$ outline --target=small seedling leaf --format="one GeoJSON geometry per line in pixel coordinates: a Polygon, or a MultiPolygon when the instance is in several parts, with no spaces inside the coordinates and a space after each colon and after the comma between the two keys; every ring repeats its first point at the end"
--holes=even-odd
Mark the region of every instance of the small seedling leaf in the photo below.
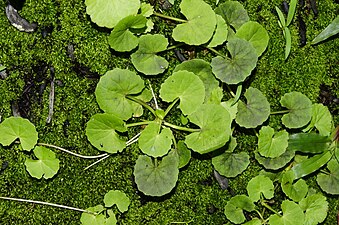
{"type": "Polygon", "coordinates": [[[161,125],[157,123],[151,123],[142,131],[140,136],[138,140],[139,146],[142,152],[150,156],[155,157],[159,157],[163,156],[168,153],[171,147],[172,143],[173,136],[172,131],[168,128],[163,128],[161,131],[161,125]]]}
{"type": "Polygon", "coordinates": [[[190,45],[200,45],[208,42],[211,38],[215,29],[216,25],[216,18],[215,14],[210,5],[209,5],[202,0],[182,0],[180,5],[181,13],[189,20],[185,23],[177,25],[174,29],[172,35],[173,39],[178,42],[183,42],[190,45]]]}
{"type": "Polygon", "coordinates": [[[99,213],[96,215],[88,213],[85,212],[81,214],[80,223],[81,221],[82,225],[115,225],[116,223],[117,222],[114,214],[112,215],[107,219],[104,214],[100,213],[102,212],[106,209],[101,205],[96,205],[98,206],[88,208],[85,210],[95,213],[99,213]],[[109,222],[108,220],[109,218],[109,222]]]}
{"type": "Polygon", "coordinates": [[[152,35],[150,34],[140,36],[139,41],[139,47],[137,51],[131,55],[131,60],[135,68],[140,72],[146,75],[156,75],[164,72],[167,67],[168,67],[168,63],[166,59],[160,56],[156,55],[156,53],[166,50],[168,44],[168,40],[163,35],[157,34],[152,35]]]}
{"type": "Polygon", "coordinates": [[[226,2],[219,5],[215,10],[215,12],[223,17],[227,24],[231,26],[237,30],[245,23],[249,21],[249,17],[246,11],[241,3],[237,1],[226,1],[226,2]]]}
{"type": "Polygon", "coordinates": [[[270,114],[270,105],[266,98],[262,93],[261,91],[255,88],[250,87],[246,91],[244,95],[246,97],[247,103],[247,104],[241,101],[238,102],[238,112],[236,116],[236,123],[243,127],[250,128],[254,128],[260,125],[265,121],[266,121],[270,114]]]}
{"type": "Polygon", "coordinates": [[[187,115],[191,114],[197,110],[203,103],[205,96],[205,88],[203,83],[198,76],[191,72],[185,71],[174,72],[170,77],[169,76],[161,86],[160,91],[160,96],[165,102],[170,102],[178,98],[180,99],[180,103],[179,107],[183,113],[183,114],[187,115]]]}
{"type": "Polygon", "coordinates": [[[238,102],[234,104],[234,99],[229,99],[229,100],[225,102],[221,102],[221,104],[230,114],[232,122],[236,117],[238,110],[238,102]]]}
{"type": "Polygon", "coordinates": [[[305,197],[308,191],[308,186],[304,180],[303,179],[299,179],[297,182],[293,183],[294,179],[294,173],[293,171],[289,171],[285,173],[284,173],[282,178],[281,185],[283,192],[291,199],[296,202],[298,202],[305,197]]]}
{"type": "Polygon", "coordinates": [[[286,127],[291,128],[299,128],[306,125],[311,119],[312,115],[312,103],[308,97],[303,94],[299,92],[294,91],[286,94],[281,98],[280,102],[282,106],[287,108],[290,112],[282,116],[282,122],[286,127]]]}
{"type": "Polygon", "coordinates": [[[241,38],[245,40],[250,42],[255,49],[258,57],[264,52],[268,44],[269,38],[269,36],[266,30],[263,26],[256,22],[252,21],[248,21],[240,27],[236,33],[236,37],[241,38]]]}
{"type": "Polygon", "coordinates": [[[287,149],[283,154],[276,158],[269,158],[261,156],[258,152],[255,152],[255,157],[257,161],[267,169],[272,170],[277,170],[283,167],[289,162],[291,161],[291,160],[295,155],[295,151],[292,150],[288,148],[287,149]]]}
{"type": "Polygon", "coordinates": [[[88,122],[86,128],[86,134],[90,143],[98,149],[98,150],[103,151],[110,153],[116,153],[123,150],[126,146],[125,140],[120,138],[116,131],[123,132],[127,131],[125,124],[120,118],[112,114],[103,113],[105,114],[94,114],[88,122]]]}
{"type": "Polygon", "coordinates": [[[157,162],[156,166],[152,159],[152,158],[144,155],[140,155],[135,164],[134,171],[135,181],[137,185],[139,190],[143,192],[144,194],[152,196],[160,196],[164,195],[168,193],[175,187],[178,177],[179,170],[178,167],[178,158],[174,155],[170,154],[164,157],[163,157],[161,163],[157,162]]]}
{"type": "Polygon", "coordinates": [[[212,163],[215,169],[222,175],[226,177],[235,177],[243,172],[248,166],[250,162],[248,154],[244,152],[236,153],[232,153],[226,152],[224,153],[219,155],[212,158],[212,163]]]}
{"type": "Polygon", "coordinates": [[[226,41],[228,33],[228,27],[224,19],[220,15],[216,15],[216,19],[217,23],[216,25],[216,29],[214,33],[212,38],[207,47],[215,47],[222,44],[226,41]]]}
{"type": "Polygon", "coordinates": [[[171,151],[174,155],[175,153],[179,159],[179,169],[182,168],[188,164],[191,158],[191,152],[187,147],[184,142],[185,141],[180,140],[177,144],[177,148],[171,151]]]}
{"type": "Polygon", "coordinates": [[[97,101],[101,109],[107,113],[117,114],[121,119],[126,120],[132,117],[134,110],[138,105],[138,104],[126,98],[127,95],[134,95],[139,93],[143,90],[144,86],[144,81],[137,75],[133,72],[126,69],[116,68],[105,73],[105,75],[101,77],[96,89],[95,93],[97,101]]]}
{"type": "Polygon", "coordinates": [[[223,146],[229,140],[231,132],[231,122],[230,116],[227,110],[220,105],[210,104],[203,104],[192,114],[188,116],[189,120],[200,127],[200,131],[192,133],[186,136],[185,141],[187,147],[201,154],[207,153],[217,149],[223,146]]]}
{"type": "Polygon", "coordinates": [[[130,204],[130,200],[126,195],[126,194],[121,191],[117,190],[111,190],[105,194],[104,199],[105,207],[112,207],[113,205],[117,205],[118,208],[121,213],[125,212],[127,211],[130,204]]]}
{"type": "Polygon", "coordinates": [[[249,196],[249,197],[253,202],[257,202],[260,199],[262,194],[265,198],[265,199],[269,199],[273,198],[274,194],[274,186],[272,181],[267,177],[262,175],[258,175],[250,180],[247,185],[247,192],[249,196]]]}
{"type": "Polygon", "coordinates": [[[46,179],[52,178],[58,171],[59,169],[59,162],[60,162],[56,157],[54,152],[46,148],[41,146],[36,146],[33,151],[38,160],[34,160],[27,158],[25,162],[25,165],[27,170],[33,178],[34,177],[40,180],[43,176],[46,179]]]}
{"type": "Polygon", "coordinates": [[[258,151],[260,155],[265,157],[274,158],[281,156],[286,150],[288,145],[288,139],[289,137],[288,132],[284,131],[286,130],[280,131],[275,133],[274,129],[268,126],[264,126],[260,129],[258,139],[258,151]]]}
{"type": "Polygon", "coordinates": [[[331,132],[333,129],[333,123],[332,116],[329,110],[328,111],[328,107],[321,104],[313,104],[312,109],[312,118],[310,123],[302,132],[306,132],[316,127],[316,128],[321,136],[329,136],[331,132]]]}
{"type": "Polygon", "coordinates": [[[339,15],[320,33],[313,41],[312,39],[312,44],[316,44],[329,38],[330,37],[339,33],[339,15]]]}
{"type": "Polygon", "coordinates": [[[262,223],[260,219],[259,218],[256,218],[252,219],[252,220],[245,223],[242,225],[262,225],[262,223]]]}
{"type": "Polygon", "coordinates": [[[106,0],[85,0],[86,11],[90,16],[92,21],[98,25],[104,27],[112,28],[122,19],[130,15],[137,14],[138,10],[140,7],[140,0],[127,0],[129,1],[113,0],[108,1],[106,0]]]}
{"type": "Polygon", "coordinates": [[[238,224],[243,223],[246,219],[243,213],[243,210],[250,212],[254,210],[255,206],[251,199],[248,196],[244,195],[239,195],[232,197],[226,204],[224,212],[227,218],[228,219],[232,222],[238,224]]]}
{"type": "Polygon", "coordinates": [[[296,7],[297,3],[297,0],[291,0],[289,5],[289,9],[286,21],[286,26],[289,26],[292,21],[295,14],[296,7]]]}
{"type": "Polygon", "coordinates": [[[284,27],[285,43],[286,41],[285,48],[285,60],[287,59],[290,53],[291,47],[291,36],[290,31],[288,27],[284,27]]]}
{"type": "Polygon", "coordinates": [[[327,193],[334,195],[338,195],[339,193],[339,164],[336,157],[335,157],[328,163],[327,167],[330,172],[327,174],[319,174],[317,177],[317,182],[321,188],[321,189],[327,193]]]}
{"type": "Polygon", "coordinates": [[[146,17],[150,17],[153,14],[154,10],[153,6],[147,3],[141,3],[140,10],[140,14],[146,17]]]}
{"type": "Polygon", "coordinates": [[[1,123],[0,124],[0,143],[4,146],[8,146],[14,142],[15,140],[19,138],[20,142],[21,145],[23,150],[29,151],[34,148],[37,142],[38,138],[38,134],[36,130],[34,125],[28,120],[20,117],[10,117],[6,119],[1,123]]]}
{"type": "Polygon", "coordinates": [[[318,135],[320,134],[314,133],[296,133],[290,135],[289,138],[288,144],[288,148],[292,150],[301,152],[306,153],[314,153],[312,154],[322,153],[326,150],[327,150],[331,140],[329,137],[318,135]]]}
{"type": "Polygon", "coordinates": [[[286,27],[286,23],[285,18],[281,10],[276,6],[275,8],[278,15],[279,21],[282,28],[286,27]]]}
{"type": "Polygon", "coordinates": [[[269,218],[269,224],[272,225],[289,225],[304,224],[304,214],[302,210],[299,205],[293,202],[288,200],[284,200],[281,205],[282,211],[283,211],[283,215],[282,216],[276,215],[271,215],[269,218]]]}
{"type": "Polygon", "coordinates": [[[305,215],[305,220],[304,225],[317,225],[318,223],[322,223],[325,219],[327,215],[328,207],[328,202],[326,201],[326,197],[321,194],[314,194],[308,196],[300,201],[299,204],[301,208],[304,211],[305,215]]]}

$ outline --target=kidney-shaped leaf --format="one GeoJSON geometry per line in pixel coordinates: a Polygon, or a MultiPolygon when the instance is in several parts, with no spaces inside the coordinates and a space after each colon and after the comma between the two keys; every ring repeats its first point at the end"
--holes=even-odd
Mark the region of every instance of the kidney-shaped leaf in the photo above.
{"type": "Polygon", "coordinates": [[[238,224],[243,223],[246,219],[243,213],[243,209],[249,212],[253,211],[255,209],[255,205],[249,197],[245,195],[239,195],[232,197],[226,204],[224,212],[227,218],[228,219],[232,222],[236,224],[238,224]]]}
{"type": "Polygon", "coordinates": [[[312,115],[312,103],[308,97],[303,94],[299,92],[293,92],[287,93],[281,98],[280,102],[282,106],[287,108],[290,112],[282,116],[282,122],[286,127],[291,128],[299,128],[306,125],[311,119],[312,115]]]}
{"type": "Polygon", "coordinates": [[[178,167],[178,157],[172,154],[168,154],[170,155],[165,156],[160,163],[155,164],[150,157],[143,155],[139,156],[137,160],[135,165],[134,170],[135,181],[137,185],[139,190],[143,192],[144,194],[152,196],[160,196],[164,195],[168,193],[175,187],[178,177],[179,170],[178,167]]]}
{"type": "Polygon", "coordinates": [[[36,145],[38,138],[38,134],[36,130],[34,125],[28,120],[20,117],[10,117],[6,119],[1,123],[0,124],[0,144],[7,146],[11,144],[14,141],[19,138],[21,145],[23,150],[30,151],[36,145]]]}
{"type": "Polygon", "coordinates": [[[247,185],[247,191],[250,199],[254,202],[256,202],[261,198],[261,194],[266,198],[264,199],[269,199],[273,198],[274,194],[274,186],[272,181],[267,177],[262,175],[258,175],[250,180],[247,185]]]}
{"type": "Polygon", "coordinates": [[[179,97],[180,99],[180,103],[179,107],[183,113],[183,114],[188,115],[196,111],[198,107],[202,105],[205,97],[205,88],[203,83],[198,76],[191,72],[185,71],[174,72],[170,77],[169,76],[161,86],[160,92],[160,96],[165,102],[170,102],[174,100],[179,97]]]}
{"type": "Polygon", "coordinates": [[[308,191],[308,186],[304,180],[303,179],[299,179],[297,182],[293,183],[294,179],[294,175],[293,171],[289,171],[285,173],[284,173],[282,178],[281,185],[283,192],[291,199],[296,202],[298,202],[305,197],[308,191]]]}
{"type": "Polygon", "coordinates": [[[330,172],[329,174],[322,174],[322,173],[317,176],[317,182],[321,188],[321,189],[327,193],[334,195],[338,195],[339,193],[339,164],[337,160],[337,158],[333,158],[328,164],[327,167],[330,172]]]}
{"type": "Polygon", "coordinates": [[[105,207],[111,207],[116,204],[120,212],[122,212],[122,213],[127,211],[130,203],[130,199],[126,196],[126,194],[121,191],[117,190],[111,190],[105,194],[104,199],[105,207]]]}
{"type": "Polygon", "coordinates": [[[326,197],[321,194],[314,194],[308,196],[300,201],[299,204],[301,208],[305,213],[305,220],[304,225],[317,225],[318,223],[322,223],[325,219],[327,215],[328,207],[328,202],[326,201],[326,197]]]}
{"type": "Polygon", "coordinates": [[[231,122],[230,116],[228,112],[225,108],[220,105],[208,104],[203,104],[192,114],[188,116],[189,120],[200,127],[200,131],[192,133],[186,136],[185,140],[185,144],[191,149],[201,154],[207,153],[211,151],[215,150],[223,146],[229,140],[231,132],[231,122]]]}
{"type": "Polygon", "coordinates": [[[227,1],[224,3],[219,5],[215,10],[215,12],[223,17],[227,23],[229,25],[233,27],[237,30],[238,29],[245,23],[249,21],[249,17],[246,11],[241,3],[237,1],[227,1]]]}
{"type": "Polygon", "coordinates": [[[113,0],[108,1],[106,0],[85,0],[86,11],[90,16],[92,21],[98,25],[104,27],[112,28],[122,19],[130,15],[137,14],[138,10],[140,7],[140,0],[127,0],[129,1],[113,0]]]}
{"type": "Polygon", "coordinates": [[[88,122],[86,128],[86,133],[87,137],[91,144],[97,148],[98,150],[103,151],[110,153],[116,153],[123,150],[126,146],[125,140],[120,138],[116,131],[123,132],[127,131],[125,124],[120,118],[112,114],[108,114],[104,113],[105,114],[94,114],[88,122]]]}
{"type": "Polygon", "coordinates": [[[139,38],[139,47],[137,51],[131,55],[131,60],[133,64],[138,71],[143,73],[146,75],[155,75],[164,72],[167,67],[168,67],[168,63],[166,59],[162,57],[156,55],[156,53],[166,50],[168,43],[167,39],[163,35],[157,34],[153,35],[149,34],[150,35],[144,35],[139,38]]]}
{"type": "Polygon", "coordinates": [[[117,25],[116,25],[108,38],[108,42],[111,48],[112,48],[116,51],[124,52],[125,51],[130,51],[135,48],[138,44],[138,38],[134,35],[130,29],[140,29],[146,27],[146,24],[147,20],[144,16],[140,15],[131,15],[119,21],[117,25]]]}
{"type": "Polygon", "coordinates": [[[250,42],[255,49],[256,49],[257,55],[258,56],[260,56],[265,50],[268,44],[269,38],[268,34],[266,30],[263,26],[256,22],[252,21],[248,21],[239,28],[236,33],[236,37],[244,39],[250,42]]]}
{"type": "Polygon", "coordinates": [[[237,84],[243,81],[250,75],[252,70],[255,68],[258,58],[256,51],[252,44],[245,40],[238,38],[230,39],[227,44],[227,48],[232,58],[218,56],[212,59],[211,66],[212,66],[212,70],[216,77],[222,81],[228,84],[237,84]]]}
{"type": "Polygon", "coordinates": [[[171,151],[174,154],[179,158],[179,169],[182,168],[188,164],[191,158],[191,152],[187,147],[184,142],[185,141],[179,140],[177,144],[177,148],[171,151]]]}
{"type": "Polygon", "coordinates": [[[224,19],[220,15],[216,15],[216,19],[217,23],[216,25],[216,29],[211,40],[208,45],[208,47],[215,47],[222,44],[226,41],[228,33],[228,27],[224,19]]]}
{"type": "Polygon", "coordinates": [[[255,152],[255,157],[257,161],[267,169],[274,170],[280,169],[280,168],[284,167],[287,163],[291,161],[291,160],[295,155],[295,151],[292,150],[288,148],[287,149],[283,154],[278,157],[274,158],[270,158],[261,156],[258,152],[255,152]]]}
{"type": "Polygon", "coordinates": [[[247,168],[250,163],[249,156],[246,152],[234,153],[226,152],[224,153],[212,158],[212,163],[215,169],[222,175],[228,177],[235,177],[240,174],[247,168]]]}
{"type": "Polygon", "coordinates": [[[131,95],[140,93],[144,87],[144,83],[142,79],[137,75],[133,72],[126,69],[115,68],[115,69],[106,72],[106,74],[99,79],[95,93],[97,101],[101,109],[107,113],[117,114],[121,119],[125,120],[130,119],[135,109],[138,104],[126,98],[127,95],[131,95]]]}
{"type": "Polygon", "coordinates": [[[329,136],[331,132],[333,129],[333,123],[332,116],[327,106],[325,106],[322,104],[313,104],[312,111],[312,118],[310,124],[302,131],[306,132],[310,130],[315,127],[316,127],[319,132],[320,135],[325,136],[329,136]]]}
{"type": "Polygon", "coordinates": [[[103,212],[105,208],[101,205],[96,205],[98,206],[87,208],[86,210],[90,212],[97,213],[97,215],[84,212],[81,216],[80,221],[82,225],[115,225],[117,221],[114,214],[110,214],[110,216],[108,219],[104,214],[100,213],[103,212]]]}
{"type": "Polygon", "coordinates": [[[40,180],[43,176],[46,179],[52,178],[58,171],[59,169],[59,161],[56,157],[54,152],[46,148],[41,146],[36,146],[33,151],[38,160],[34,160],[27,158],[25,162],[25,165],[27,170],[33,178],[34,177],[40,180]]]}
{"type": "Polygon", "coordinates": [[[283,211],[283,215],[282,216],[276,215],[271,215],[269,218],[269,224],[272,225],[289,225],[304,224],[304,214],[302,210],[299,205],[293,202],[288,200],[284,200],[281,205],[282,211],[283,211]]]}
{"type": "Polygon", "coordinates": [[[268,126],[264,126],[260,129],[258,139],[258,151],[262,156],[266,157],[275,158],[281,155],[286,151],[288,144],[288,138],[289,138],[288,134],[285,130],[278,132],[275,133],[274,129],[268,126]]]}
{"type": "Polygon", "coordinates": [[[261,91],[255,88],[250,87],[246,91],[244,95],[246,97],[247,103],[247,104],[241,101],[238,102],[238,112],[236,116],[236,123],[240,125],[241,126],[248,128],[254,128],[266,121],[270,114],[270,105],[266,98],[262,93],[261,91]]]}
{"type": "Polygon", "coordinates": [[[169,128],[163,128],[160,133],[161,125],[156,123],[151,123],[142,131],[140,136],[138,140],[139,144],[139,147],[143,153],[153,157],[159,157],[163,156],[167,154],[171,147],[172,143],[172,139],[173,135],[172,132],[169,128]]]}
{"type": "Polygon", "coordinates": [[[177,25],[174,29],[172,35],[175,41],[182,42],[191,45],[200,45],[205,43],[210,40],[212,36],[216,26],[216,18],[215,14],[210,5],[209,5],[202,0],[182,0],[180,5],[181,13],[189,20],[185,23],[177,25]]]}

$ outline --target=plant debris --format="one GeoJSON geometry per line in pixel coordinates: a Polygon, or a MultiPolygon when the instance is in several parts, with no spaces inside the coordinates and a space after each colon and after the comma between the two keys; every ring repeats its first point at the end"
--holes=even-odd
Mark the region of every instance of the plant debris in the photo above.
{"type": "Polygon", "coordinates": [[[14,7],[10,4],[9,3],[6,7],[6,15],[12,26],[13,26],[19,30],[19,31],[28,32],[34,32],[37,28],[38,27],[37,23],[29,23],[26,19],[22,18],[14,7]]]}

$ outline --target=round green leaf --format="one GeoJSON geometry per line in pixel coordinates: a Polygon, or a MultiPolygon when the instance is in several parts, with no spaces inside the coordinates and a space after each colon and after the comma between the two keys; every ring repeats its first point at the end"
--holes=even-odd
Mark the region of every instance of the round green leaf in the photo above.
{"type": "Polygon", "coordinates": [[[120,138],[116,131],[123,132],[127,131],[125,124],[120,118],[112,114],[108,114],[104,113],[105,114],[94,114],[88,122],[86,128],[86,134],[88,139],[93,146],[95,146],[98,150],[103,151],[110,153],[116,153],[123,150],[126,146],[125,140],[120,138]]]}
{"type": "Polygon", "coordinates": [[[332,116],[329,110],[328,111],[328,107],[321,104],[313,104],[312,107],[312,118],[310,124],[302,131],[306,132],[310,130],[314,127],[318,130],[320,135],[323,136],[329,136],[331,132],[333,129],[333,123],[332,116]]]}
{"type": "Polygon", "coordinates": [[[146,27],[146,24],[147,20],[144,16],[140,15],[130,15],[119,21],[117,25],[116,25],[108,38],[108,42],[111,48],[112,48],[116,51],[124,52],[125,51],[130,51],[135,48],[138,44],[138,38],[132,33],[130,29],[138,29],[146,27]]]}
{"type": "Polygon", "coordinates": [[[131,55],[131,60],[136,69],[146,75],[154,75],[158,74],[163,73],[168,66],[168,63],[166,59],[162,57],[156,55],[156,53],[166,50],[168,43],[167,39],[162,35],[158,34],[152,35],[144,35],[139,38],[139,47],[137,51],[131,55]]]}
{"type": "Polygon", "coordinates": [[[245,23],[237,30],[236,35],[236,37],[241,38],[250,42],[255,49],[258,57],[264,52],[268,44],[269,38],[268,34],[266,30],[263,26],[256,22],[252,21],[249,21],[245,23]]]}
{"type": "Polygon", "coordinates": [[[221,103],[222,106],[230,113],[231,119],[232,120],[234,120],[236,117],[236,115],[238,111],[238,102],[234,104],[234,99],[229,99],[228,101],[222,102],[221,103]]]}
{"type": "Polygon", "coordinates": [[[248,154],[244,152],[236,153],[232,153],[226,152],[224,153],[212,158],[212,163],[215,169],[222,175],[228,177],[235,177],[243,172],[248,166],[250,162],[248,154]]]}
{"type": "Polygon", "coordinates": [[[116,204],[120,212],[122,212],[122,213],[127,211],[130,204],[130,200],[126,195],[126,194],[121,191],[117,190],[111,190],[105,194],[104,199],[105,207],[111,207],[116,204]]]}
{"type": "Polygon", "coordinates": [[[171,151],[174,155],[175,153],[179,159],[179,169],[185,167],[189,162],[191,158],[191,152],[186,146],[184,142],[185,141],[180,140],[177,144],[177,148],[171,151]]]}
{"type": "Polygon", "coordinates": [[[237,30],[238,29],[245,23],[249,21],[249,17],[246,11],[241,3],[237,1],[227,1],[224,3],[219,5],[215,10],[216,13],[222,16],[227,23],[229,25],[233,27],[237,30]]]}
{"type": "Polygon", "coordinates": [[[106,0],[85,0],[86,11],[90,16],[92,21],[98,25],[104,27],[112,28],[122,19],[130,15],[137,14],[138,10],[140,7],[140,0],[127,0],[129,1],[113,0],[108,1],[106,0]]]}
{"type": "Polygon", "coordinates": [[[244,95],[245,96],[247,100],[247,104],[241,101],[238,102],[238,112],[236,116],[236,123],[243,127],[248,128],[254,128],[266,121],[270,114],[270,105],[266,98],[262,93],[261,91],[255,88],[250,87],[246,91],[244,95]]]}
{"type": "Polygon", "coordinates": [[[242,225],[262,225],[262,223],[260,219],[259,218],[256,218],[252,219],[252,220],[245,223],[242,225]]]}
{"type": "Polygon", "coordinates": [[[198,76],[191,72],[185,71],[177,71],[179,72],[174,72],[171,76],[167,78],[161,86],[160,91],[160,96],[164,101],[169,102],[173,101],[177,98],[180,98],[180,103],[179,107],[183,113],[183,114],[187,115],[191,114],[196,111],[198,107],[202,106],[205,96],[205,88],[203,83],[198,76]]]}
{"type": "Polygon", "coordinates": [[[215,14],[210,5],[209,5],[202,0],[182,0],[180,5],[181,13],[186,17],[188,21],[184,23],[177,25],[174,29],[172,35],[175,41],[179,42],[183,42],[190,45],[200,45],[205,43],[209,41],[212,36],[216,26],[216,18],[215,14]]]}
{"type": "Polygon", "coordinates": [[[265,199],[269,199],[273,198],[274,194],[274,186],[272,181],[267,177],[262,175],[258,175],[250,180],[247,185],[247,191],[250,199],[254,202],[256,202],[261,198],[261,194],[263,194],[265,198],[265,199]]]}
{"type": "Polygon", "coordinates": [[[258,151],[262,156],[266,157],[275,158],[281,156],[286,150],[288,145],[288,141],[289,135],[285,130],[275,133],[274,129],[268,126],[264,126],[260,129],[258,139],[258,151]]]}
{"type": "Polygon", "coordinates": [[[327,215],[328,207],[328,202],[326,201],[326,197],[321,194],[314,194],[309,196],[308,196],[300,201],[299,204],[302,210],[304,211],[305,215],[305,220],[304,225],[317,225],[318,223],[322,223],[325,219],[327,215]]]}
{"type": "Polygon", "coordinates": [[[126,69],[115,68],[115,69],[106,72],[104,76],[101,77],[96,89],[95,93],[97,101],[101,109],[107,113],[115,114],[124,120],[130,119],[135,109],[138,105],[138,104],[126,98],[127,95],[132,95],[140,93],[144,87],[144,83],[142,79],[137,75],[133,72],[126,69]]]}
{"type": "Polygon", "coordinates": [[[200,131],[192,133],[186,136],[185,141],[187,147],[201,154],[207,153],[217,149],[223,146],[229,140],[231,132],[231,122],[230,116],[227,110],[220,105],[210,104],[203,104],[192,114],[188,116],[189,120],[200,127],[200,131]]]}
{"type": "Polygon", "coordinates": [[[52,178],[58,171],[59,169],[59,162],[60,162],[56,157],[54,152],[46,148],[41,146],[36,146],[33,151],[38,160],[34,160],[27,158],[25,162],[25,165],[27,170],[33,178],[34,177],[40,180],[43,176],[46,179],[52,178]]]}
{"type": "Polygon", "coordinates": [[[255,206],[252,201],[248,196],[244,195],[238,195],[233,197],[226,203],[225,210],[224,212],[227,218],[228,219],[232,222],[238,224],[243,223],[246,219],[243,213],[243,209],[249,212],[253,211],[255,208],[255,206]]]}
{"type": "Polygon", "coordinates": [[[213,36],[211,40],[208,45],[208,47],[215,47],[222,44],[226,41],[228,33],[228,27],[224,19],[220,15],[216,15],[216,19],[217,23],[216,24],[216,28],[213,36]]]}
{"type": "Polygon", "coordinates": [[[252,45],[247,41],[239,38],[235,38],[227,42],[227,48],[230,54],[231,58],[227,57],[224,58],[220,56],[213,58],[211,64],[213,72],[217,78],[224,82],[228,84],[237,84],[244,81],[251,73],[251,72],[256,66],[258,58],[256,51],[252,45]]]}
{"type": "Polygon", "coordinates": [[[150,17],[154,12],[154,9],[152,5],[150,4],[145,3],[141,3],[140,10],[140,14],[146,17],[150,17]]]}
{"type": "Polygon", "coordinates": [[[36,130],[34,125],[28,120],[20,117],[10,117],[6,119],[1,123],[0,124],[0,143],[4,146],[8,146],[17,139],[19,138],[20,142],[21,145],[23,150],[30,151],[36,145],[38,138],[38,134],[36,130]]]}
{"type": "Polygon", "coordinates": [[[281,185],[283,191],[288,197],[294,201],[298,202],[305,197],[308,191],[308,186],[304,180],[303,179],[299,179],[297,182],[293,183],[295,177],[293,171],[292,172],[291,170],[285,173],[284,173],[282,178],[281,185]]]}
{"type": "Polygon", "coordinates": [[[140,191],[147,195],[154,196],[160,196],[164,195],[168,193],[175,187],[178,177],[179,170],[178,167],[178,157],[171,154],[164,157],[161,162],[154,162],[150,157],[143,155],[139,156],[137,160],[135,165],[134,170],[135,181],[140,191]],[[157,165],[154,164],[157,163],[157,165]]]}
{"type": "Polygon", "coordinates": [[[142,131],[140,136],[138,140],[139,146],[142,152],[150,156],[155,157],[159,157],[163,156],[169,152],[170,148],[171,148],[173,135],[171,130],[168,128],[163,128],[160,133],[161,125],[156,123],[151,123],[142,131]]]}
{"type": "Polygon", "coordinates": [[[293,202],[288,200],[284,200],[281,205],[282,210],[284,215],[280,216],[276,215],[271,215],[269,218],[269,224],[272,225],[299,225],[304,224],[304,215],[302,210],[299,206],[299,205],[293,202]]]}
{"type": "Polygon", "coordinates": [[[257,161],[267,169],[271,170],[275,170],[279,169],[283,167],[289,162],[291,161],[291,160],[295,155],[295,151],[294,151],[289,148],[287,148],[287,150],[283,154],[276,158],[268,158],[261,156],[256,150],[255,155],[255,157],[257,161]]]}
{"type": "Polygon", "coordinates": [[[299,92],[294,91],[286,94],[281,98],[280,102],[282,106],[287,108],[290,111],[282,117],[282,122],[286,127],[291,128],[299,128],[306,125],[311,119],[312,115],[312,103],[308,97],[307,97],[303,94],[299,92]]]}
{"type": "Polygon", "coordinates": [[[327,193],[334,195],[338,195],[339,193],[339,164],[337,160],[337,158],[333,158],[327,165],[327,167],[330,172],[329,174],[325,174],[321,173],[317,176],[317,182],[321,188],[321,189],[327,193]]]}
{"type": "Polygon", "coordinates": [[[96,215],[88,213],[82,213],[81,216],[80,221],[82,225],[112,225],[116,224],[116,219],[114,215],[115,214],[111,215],[110,216],[108,219],[100,212],[103,212],[104,211],[104,207],[101,205],[96,205],[98,206],[88,208],[85,210],[95,213],[99,213],[96,215]]]}

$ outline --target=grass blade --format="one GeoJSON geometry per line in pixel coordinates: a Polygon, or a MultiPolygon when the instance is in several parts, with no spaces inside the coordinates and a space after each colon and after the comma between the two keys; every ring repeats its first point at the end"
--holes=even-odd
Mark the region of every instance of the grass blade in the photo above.
{"type": "Polygon", "coordinates": [[[278,24],[282,26],[282,28],[286,26],[285,18],[281,10],[280,10],[277,6],[275,7],[277,12],[280,23],[281,24],[278,24]]]}
{"type": "Polygon", "coordinates": [[[288,27],[284,27],[284,31],[286,43],[285,50],[285,60],[287,59],[290,53],[291,47],[291,38],[290,29],[289,31],[288,27]]]}
{"type": "Polygon", "coordinates": [[[286,24],[286,26],[290,26],[289,25],[292,21],[295,14],[297,2],[297,0],[291,0],[288,13],[286,24]]]}

